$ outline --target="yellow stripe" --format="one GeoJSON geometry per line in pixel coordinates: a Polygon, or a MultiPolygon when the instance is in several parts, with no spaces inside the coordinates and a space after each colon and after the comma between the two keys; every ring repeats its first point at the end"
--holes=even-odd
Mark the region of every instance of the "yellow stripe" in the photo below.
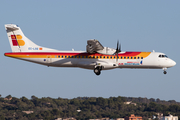
{"type": "MultiPolygon", "coordinates": [[[[111,57],[111,56],[101,56],[102,57],[100,58],[100,56],[91,56],[87,56],[87,58],[86,57],[85,55],[84,57],[76,55],[76,57],[71,55],[68,56],[68,55],[7,55],[8,57],[21,58],[45,58],[49,57],[54,58],[65,58],[65,57],[66,56],[66,58],[84,58],[87,59],[90,58],[88,59],[117,59],[117,56],[113,56],[112,57],[112,58],[111,57]]],[[[141,57],[145,58],[150,55],[151,52],[141,52],[139,55],[135,56],[134,55],[132,58],[133,60],[134,58],[135,57],[136,57],[137,60],[137,57],[140,57],[141,60],[141,57]]],[[[130,56],[118,56],[120,60],[121,58],[122,57],[123,60],[124,58],[125,57],[126,57],[127,60],[127,57],[129,57],[130,60],[131,58],[132,57],[130,56]]]]}

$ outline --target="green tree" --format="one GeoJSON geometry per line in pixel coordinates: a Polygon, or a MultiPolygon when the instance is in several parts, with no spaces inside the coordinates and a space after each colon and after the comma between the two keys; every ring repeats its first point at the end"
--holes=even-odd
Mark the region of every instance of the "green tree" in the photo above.
{"type": "Polygon", "coordinates": [[[11,95],[7,95],[9,96],[4,97],[9,99],[13,97],[11,95]]]}
{"type": "Polygon", "coordinates": [[[0,120],[6,120],[4,116],[5,115],[0,115],[0,120]]]}
{"type": "Polygon", "coordinates": [[[169,109],[170,112],[175,112],[173,113],[177,112],[180,112],[180,106],[176,105],[171,105],[170,104],[169,109]]]}

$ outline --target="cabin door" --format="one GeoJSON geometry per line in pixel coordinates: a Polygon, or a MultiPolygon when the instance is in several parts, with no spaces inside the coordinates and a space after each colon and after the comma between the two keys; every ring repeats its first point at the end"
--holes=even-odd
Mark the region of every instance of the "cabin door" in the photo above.
{"type": "Polygon", "coordinates": [[[52,58],[51,55],[48,55],[47,58],[47,63],[51,63],[52,62],[52,58]]]}

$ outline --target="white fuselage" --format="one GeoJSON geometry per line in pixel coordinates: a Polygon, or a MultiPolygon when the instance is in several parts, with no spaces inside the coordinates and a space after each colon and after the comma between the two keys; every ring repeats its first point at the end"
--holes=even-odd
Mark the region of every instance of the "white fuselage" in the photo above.
{"type": "Polygon", "coordinates": [[[22,53],[24,52],[14,53],[5,53],[5,56],[16,58],[23,60],[40,64],[48,66],[59,67],[77,67],[87,69],[93,69],[97,66],[102,66],[102,70],[105,70],[117,68],[144,68],[157,69],[168,68],[174,66],[176,63],[172,60],[170,58],[164,57],[160,57],[158,56],[164,53],[155,52],[122,52],[118,54],[118,60],[116,55],[109,55],[95,54],[91,54],[84,52],[72,51],[68,51],[62,52],[63,51],[56,52],[58,51],[54,52],[38,52],[34,53],[28,52],[22,53]],[[139,55],[142,54],[143,53],[143,55],[139,55]]]}

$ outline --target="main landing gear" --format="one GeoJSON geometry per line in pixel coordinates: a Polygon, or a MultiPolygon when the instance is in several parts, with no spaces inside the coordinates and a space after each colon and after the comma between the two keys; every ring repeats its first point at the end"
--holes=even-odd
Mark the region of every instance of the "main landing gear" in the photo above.
{"type": "Polygon", "coordinates": [[[94,73],[97,75],[100,75],[101,74],[102,66],[98,66],[94,69],[94,73]]]}
{"type": "Polygon", "coordinates": [[[167,70],[166,72],[167,68],[163,68],[163,73],[166,74],[167,74],[167,70]]]}

